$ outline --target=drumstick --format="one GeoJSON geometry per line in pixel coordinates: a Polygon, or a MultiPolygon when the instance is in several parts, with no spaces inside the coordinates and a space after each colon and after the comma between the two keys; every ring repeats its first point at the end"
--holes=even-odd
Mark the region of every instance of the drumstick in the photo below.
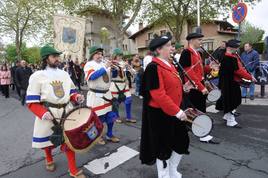
{"type": "Polygon", "coordinates": [[[199,127],[205,129],[203,127],[198,124],[187,118],[187,119],[184,120],[188,122],[189,122],[198,126],[199,127]]]}
{"type": "MultiPolygon", "coordinates": [[[[75,119],[66,119],[64,120],[76,121],[75,119]]],[[[57,120],[61,120],[63,118],[54,118],[57,120]]]]}

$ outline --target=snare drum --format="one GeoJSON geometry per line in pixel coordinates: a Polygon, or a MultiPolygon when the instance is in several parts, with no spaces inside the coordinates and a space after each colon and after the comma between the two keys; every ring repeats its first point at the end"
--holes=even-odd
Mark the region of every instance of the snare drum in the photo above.
{"type": "Polygon", "coordinates": [[[209,93],[208,92],[207,100],[211,102],[216,102],[221,96],[221,92],[216,85],[215,86],[212,82],[208,81],[205,81],[205,86],[209,93]]]}
{"type": "Polygon", "coordinates": [[[209,135],[212,130],[213,126],[213,122],[211,118],[210,117],[206,115],[202,112],[198,110],[190,108],[188,108],[188,109],[184,111],[187,116],[189,124],[188,122],[187,125],[195,136],[200,137],[200,138],[209,135]]]}
{"type": "Polygon", "coordinates": [[[69,147],[69,148],[75,152],[81,153],[86,152],[93,146],[102,135],[103,133],[104,127],[102,123],[99,119],[97,115],[91,109],[87,107],[80,107],[72,110],[68,113],[65,119],[63,126],[63,130],[65,141],[65,142],[69,147]]]}

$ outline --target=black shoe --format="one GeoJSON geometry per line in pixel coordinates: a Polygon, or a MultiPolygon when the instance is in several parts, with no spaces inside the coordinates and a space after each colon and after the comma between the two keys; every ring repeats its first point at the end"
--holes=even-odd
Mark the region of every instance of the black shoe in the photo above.
{"type": "Polygon", "coordinates": [[[239,124],[237,124],[233,126],[228,126],[228,127],[241,129],[244,128],[239,124]]]}
{"type": "Polygon", "coordinates": [[[250,96],[250,100],[254,100],[254,96],[250,96]]]}
{"type": "Polygon", "coordinates": [[[212,140],[205,141],[201,141],[201,140],[199,141],[203,143],[214,144],[220,144],[220,141],[218,139],[214,138],[210,139],[212,140]]]}
{"type": "Polygon", "coordinates": [[[231,113],[236,117],[239,117],[241,114],[242,113],[236,112],[231,113]]]}

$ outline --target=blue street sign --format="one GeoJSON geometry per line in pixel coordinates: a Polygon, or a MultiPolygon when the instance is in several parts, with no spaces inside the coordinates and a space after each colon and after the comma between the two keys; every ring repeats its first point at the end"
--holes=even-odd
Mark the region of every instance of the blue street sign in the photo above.
{"type": "Polygon", "coordinates": [[[235,6],[234,7],[232,11],[232,18],[234,22],[239,24],[240,23],[244,20],[247,14],[247,5],[244,3],[239,3],[235,6]]]}

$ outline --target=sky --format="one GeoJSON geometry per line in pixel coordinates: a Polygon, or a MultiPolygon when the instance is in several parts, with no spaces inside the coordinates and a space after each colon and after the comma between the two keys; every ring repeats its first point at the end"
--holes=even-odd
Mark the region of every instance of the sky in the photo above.
{"type": "Polygon", "coordinates": [[[268,36],[268,0],[262,0],[262,1],[252,8],[250,6],[248,9],[248,14],[246,18],[246,20],[255,25],[265,30],[265,36],[268,36]]]}
{"type": "MultiPolygon", "coordinates": [[[[263,0],[255,6],[253,7],[249,7],[248,5],[248,13],[246,19],[248,21],[254,25],[261,28],[261,29],[265,30],[265,34],[264,37],[267,36],[268,36],[268,0],[263,0]]],[[[136,24],[137,25],[132,25],[129,30],[133,33],[136,33],[134,32],[138,31],[138,25],[136,24]]],[[[12,42],[11,39],[3,37],[2,40],[5,43],[3,44],[8,44],[12,42]]],[[[37,40],[31,40],[26,44],[29,46],[38,45],[33,42],[37,40]]],[[[230,17],[229,19],[227,20],[233,24],[235,24],[230,17]]],[[[231,15],[229,16],[231,17],[231,15]]]]}

